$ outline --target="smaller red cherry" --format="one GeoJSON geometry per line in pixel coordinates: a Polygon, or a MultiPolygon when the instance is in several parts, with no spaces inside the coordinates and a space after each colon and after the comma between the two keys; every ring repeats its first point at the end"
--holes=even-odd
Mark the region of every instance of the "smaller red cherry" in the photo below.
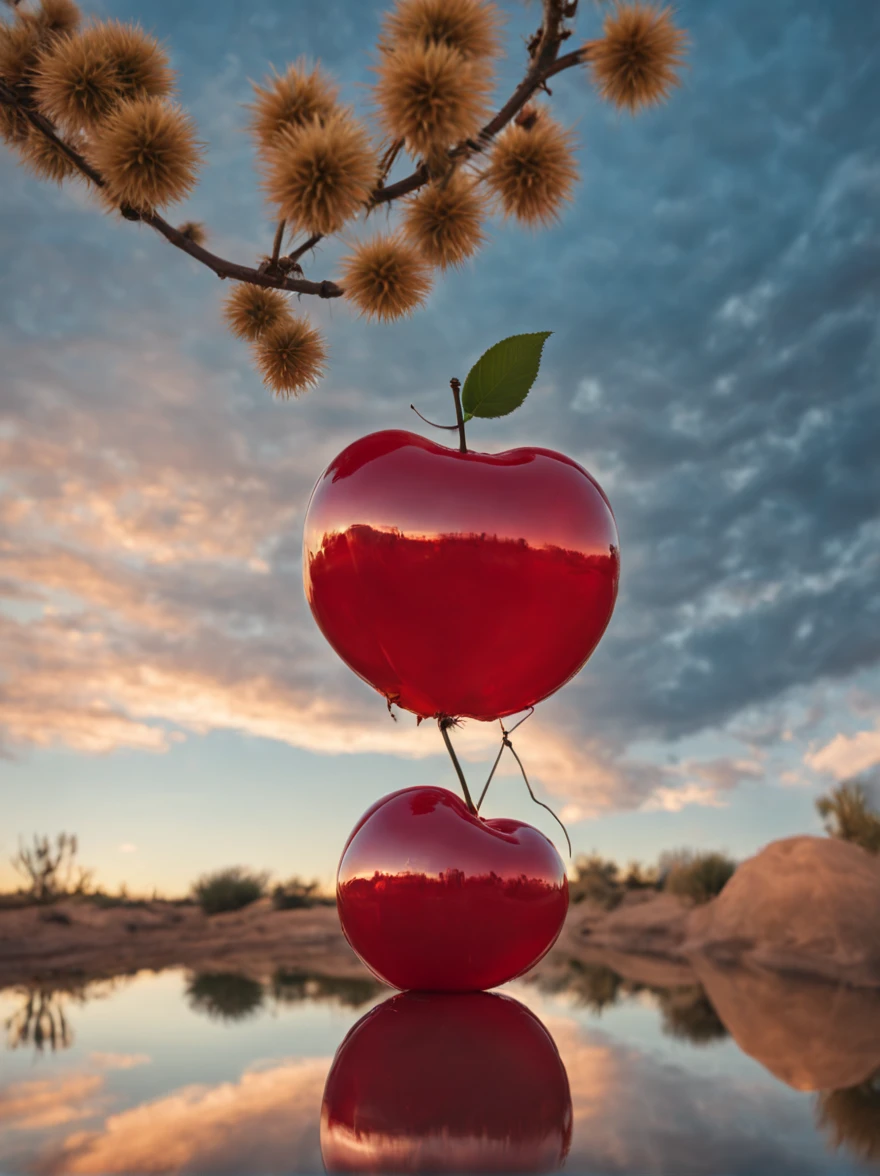
{"type": "Polygon", "coordinates": [[[471,812],[462,799],[440,787],[413,787],[390,794],[372,806],[358,822],[343,850],[337,877],[337,901],[342,930],[354,950],[377,977],[396,988],[441,991],[470,991],[494,988],[525,972],[544,956],[559,935],[568,907],[568,882],[563,862],[547,836],[525,822],[507,819],[483,819],[471,812]]]}

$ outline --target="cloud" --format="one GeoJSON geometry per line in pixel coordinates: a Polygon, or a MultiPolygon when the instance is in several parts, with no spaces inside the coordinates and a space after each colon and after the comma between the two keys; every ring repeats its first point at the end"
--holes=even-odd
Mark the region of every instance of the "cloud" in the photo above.
{"type": "Polygon", "coordinates": [[[814,752],[809,752],[804,758],[807,765],[816,771],[832,775],[835,779],[840,780],[861,774],[880,762],[880,723],[872,730],[864,730],[851,735],[838,734],[824,746],[814,752]]]}
{"type": "MultiPolygon", "coordinates": [[[[610,492],[620,526],[624,575],[617,613],[590,666],[521,734],[537,779],[581,815],[639,805],[675,811],[687,803],[722,804],[729,787],[695,768],[689,777],[667,763],[664,749],[699,740],[701,762],[719,758],[709,741],[736,738],[749,711],[773,716],[793,695],[876,672],[880,659],[874,438],[880,430],[878,306],[880,89],[868,55],[880,29],[880,8],[851,19],[816,0],[749,1],[735,30],[718,0],[681,9],[695,46],[688,87],[663,109],[631,122],[586,99],[588,80],[573,73],[554,89],[562,117],[580,123],[588,182],[560,225],[532,243],[503,225],[475,268],[439,282],[427,312],[407,323],[377,328],[353,319],[344,306],[306,308],[329,335],[333,364],[325,386],[297,404],[274,404],[218,321],[219,282],[142,229],[109,221],[73,198],[33,184],[0,155],[0,189],[10,213],[0,234],[8,280],[0,292],[0,531],[0,750],[11,755],[54,745],[92,754],[125,747],[159,754],[186,735],[219,729],[247,732],[320,752],[367,751],[416,756],[435,753],[430,734],[388,722],[374,696],[339,664],[314,629],[300,592],[299,542],[303,511],[316,474],[352,438],[373,429],[408,425],[409,403],[442,413],[451,366],[461,374],[498,332],[554,328],[539,382],[521,414],[473,427],[473,445],[500,449],[533,442],[567,451],[594,471],[610,492]]],[[[184,214],[211,220],[216,248],[244,258],[263,249],[269,232],[238,107],[252,78],[302,51],[321,59],[358,99],[380,5],[339,4],[301,28],[271,3],[259,14],[196,0],[185,23],[170,0],[152,7],[157,33],[172,40],[190,103],[212,141],[205,183],[184,214]]],[[[310,276],[333,276],[336,245],[306,260],[310,276]]],[[[528,13],[511,14],[513,39],[532,22],[528,13]]],[[[478,734],[469,755],[491,751],[491,736],[478,734]]],[[[501,81],[512,81],[521,64],[511,56],[501,81]]],[[[123,0],[118,15],[137,15],[134,0],[123,0]]]]}

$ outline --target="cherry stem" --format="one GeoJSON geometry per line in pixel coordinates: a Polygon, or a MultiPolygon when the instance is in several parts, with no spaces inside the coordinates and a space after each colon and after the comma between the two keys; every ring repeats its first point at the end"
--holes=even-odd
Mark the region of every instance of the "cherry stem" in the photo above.
{"type": "Polygon", "coordinates": [[[461,382],[456,378],[451,378],[450,384],[454,397],[455,402],[457,426],[459,434],[460,444],[460,453],[467,453],[467,448],[465,432],[465,424],[461,401],[461,382]]]}
{"type": "Polygon", "coordinates": [[[473,815],[478,816],[478,810],[474,804],[462,769],[448,734],[448,727],[452,724],[452,720],[444,716],[437,719],[438,726],[460,782],[466,803],[469,810],[473,815]]]}

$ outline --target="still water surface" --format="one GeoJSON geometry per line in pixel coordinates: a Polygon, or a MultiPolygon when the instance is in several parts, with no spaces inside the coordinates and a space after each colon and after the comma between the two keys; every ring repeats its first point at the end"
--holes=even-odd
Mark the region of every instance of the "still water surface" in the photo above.
{"type": "Polygon", "coordinates": [[[279,973],[267,983],[241,976],[166,971],[65,989],[16,988],[0,992],[0,1022],[7,1037],[0,1053],[0,1173],[319,1173],[325,1166],[412,1165],[413,1157],[437,1170],[555,1170],[563,1163],[566,1172],[775,1176],[880,1171],[880,1083],[875,1079],[836,1094],[794,1090],[735,1045],[700,988],[659,990],[626,983],[600,967],[541,984],[520,982],[499,990],[520,1005],[483,995],[471,1010],[420,1003],[388,1004],[389,992],[367,981],[333,980],[279,973]],[[427,1099],[439,1065],[463,1066],[470,1056],[472,1073],[427,1099]],[[322,1099],[333,1060],[347,1032],[369,1014],[334,1068],[334,1106],[322,1116],[322,1099]],[[560,1092],[552,1041],[559,1052],[571,1097],[560,1092]],[[417,1026],[442,1023],[444,1030],[426,1036],[417,1026]],[[481,1101],[478,1091],[488,1081],[495,1092],[481,1101]]]}

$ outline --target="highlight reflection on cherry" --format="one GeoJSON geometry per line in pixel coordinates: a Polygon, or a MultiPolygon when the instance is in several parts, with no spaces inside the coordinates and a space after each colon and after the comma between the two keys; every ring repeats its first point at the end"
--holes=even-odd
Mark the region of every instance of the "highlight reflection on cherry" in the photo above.
{"type": "Polygon", "coordinates": [[[326,1083],[321,1116],[321,1149],[327,1172],[552,1172],[560,1167],[571,1145],[572,1107],[567,1075],[553,1040],[538,1018],[516,1000],[498,994],[476,993],[454,994],[403,993],[374,1008],[351,1029],[336,1054],[326,1083]]]}
{"type": "Polygon", "coordinates": [[[526,709],[560,688],[582,667],[602,636],[614,606],[619,575],[618,539],[612,511],[600,487],[579,464],[547,448],[523,448],[496,454],[455,451],[408,432],[391,430],[371,434],[353,443],[331,463],[314,488],[305,520],[303,568],[306,595],[318,626],[342,660],[390,701],[421,716],[451,715],[490,720],[526,709]]]}

